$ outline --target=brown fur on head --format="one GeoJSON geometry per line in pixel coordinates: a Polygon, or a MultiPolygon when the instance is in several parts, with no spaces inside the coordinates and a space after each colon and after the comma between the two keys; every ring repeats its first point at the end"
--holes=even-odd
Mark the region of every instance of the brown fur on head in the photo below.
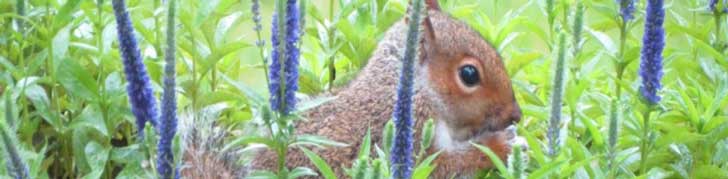
{"type": "Polygon", "coordinates": [[[464,23],[454,19],[439,10],[436,0],[427,0],[428,14],[423,23],[424,27],[420,66],[422,66],[428,75],[427,80],[437,100],[435,110],[441,116],[435,116],[446,124],[449,129],[458,129],[452,132],[454,139],[464,140],[483,133],[501,130],[520,120],[521,112],[514,96],[510,80],[504,66],[502,59],[495,49],[477,32],[464,23]]]}

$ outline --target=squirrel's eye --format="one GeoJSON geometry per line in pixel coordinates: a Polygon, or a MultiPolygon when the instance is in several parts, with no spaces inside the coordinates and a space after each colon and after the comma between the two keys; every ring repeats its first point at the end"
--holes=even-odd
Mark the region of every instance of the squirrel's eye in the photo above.
{"type": "Polygon", "coordinates": [[[459,73],[460,79],[466,86],[471,87],[472,87],[480,82],[479,74],[477,69],[475,66],[471,65],[466,65],[461,67],[459,73]]]}

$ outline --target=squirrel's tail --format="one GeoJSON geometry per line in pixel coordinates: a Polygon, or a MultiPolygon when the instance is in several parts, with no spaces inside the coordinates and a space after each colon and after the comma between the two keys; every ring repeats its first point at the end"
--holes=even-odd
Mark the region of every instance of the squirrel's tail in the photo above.
{"type": "Polygon", "coordinates": [[[217,125],[217,121],[219,114],[228,106],[222,103],[206,107],[196,114],[188,112],[180,117],[180,123],[179,134],[181,137],[181,145],[183,148],[183,152],[180,168],[180,175],[184,178],[201,178],[212,179],[243,178],[245,174],[245,170],[242,164],[242,150],[239,148],[235,148],[224,150],[225,146],[224,140],[227,135],[226,129],[222,128],[217,125]]]}

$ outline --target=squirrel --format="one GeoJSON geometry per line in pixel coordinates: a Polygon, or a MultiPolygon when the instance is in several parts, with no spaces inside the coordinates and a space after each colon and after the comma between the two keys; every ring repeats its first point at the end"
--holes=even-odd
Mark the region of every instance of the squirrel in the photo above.
{"type": "MultiPolygon", "coordinates": [[[[436,168],[430,177],[437,178],[462,177],[466,178],[473,177],[478,170],[494,166],[486,155],[470,144],[472,142],[489,147],[501,160],[506,161],[514,142],[525,143],[522,139],[516,136],[512,125],[520,120],[521,112],[514,95],[509,77],[499,54],[481,35],[466,24],[453,18],[441,11],[436,0],[426,0],[426,12],[423,37],[420,46],[420,58],[415,63],[415,81],[414,112],[416,132],[415,137],[418,141],[424,123],[429,117],[435,120],[434,145],[427,150],[428,155],[442,151],[434,161],[436,168]]],[[[332,140],[350,144],[345,147],[312,148],[332,167],[339,178],[345,178],[346,174],[343,168],[351,167],[353,161],[357,159],[357,151],[364,135],[370,130],[372,143],[381,145],[383,128],[392,116],[405,42],[407,27],[405,18],[395,24],[389,29],[365,67],[359,73],[347,86],[331,94],[336,98],[303,114],[307,120],[296,123],[296,133],[319,135],[332,140]]],[[[249,170],[275,170],[277,163],[275,153],[268,149],[259,153],[249,166],[249,170]]],[[[286,160],[288,167],[304,166],[315,168],[303,152],[296,148],[290,148],[286,160]]]]}

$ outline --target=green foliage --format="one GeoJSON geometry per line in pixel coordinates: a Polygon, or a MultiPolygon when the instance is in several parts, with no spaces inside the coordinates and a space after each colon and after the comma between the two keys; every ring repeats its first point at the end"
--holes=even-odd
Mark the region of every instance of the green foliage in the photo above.
{"type": "MultiPolygon", "coordinates": [[[[606,178],[611,175],[615,178],[728,178],[728,162],[728,48],[727,17],[707,11],[707,0],[686,1],[666,0],[666,34],[664,90],[660,94],[663,98],[650,115],[649,135],[643,135],[646,106],[640,100],[637,72],[645,2],[639,1],[634,20],[623,25],[614,0],[579,1],[583,6],[583,32],[578,40],[573,38],[578,29],[571,26],[577,6],[576,0],[553,0],[550,6],[545,0],[477,1],[439,0],[443,10],[470,25],[499,50],[512,81],[516,96],[524,115],[517,127],[530,148],[522,153],[530,159],[523,167],[523,174],[529,178],[606,178]],[[560,30],[568,33],[566,47],[576,50],[566,54],[562,117],[561,148],[553,157],[547,155],[547,134],[551,91],[554,87],[550,78],[560,30]],[[650,141],[646,171],[640,171],[639,150],[642,141],[650,141]],[[612,108],[618,114],[614,133],[609,130],[612,108]],[[609,135],[613,135],[614,146],[610,146],[609,135]]],[[[134,122],[127,100],[110,1],[99,0],[19,1],[0,1],[0,93],[4,100],[0,105],[4,109],[7,98],[15,108],[0,118],[12,118],[20,156],[27,162],[30,178],[153,178],[156,137],[150,134],[144,143],[136,143],[134,122]]],[[[257,35],[253,28],[249,0],[179,0],[177,32],[179,112],[197,119],[206,118],[207,110],[216,109],[215,123],[229,132],[222,147],[229,151],[251,143],[274,144],[283,140],[254,135],[254,129],[275,116],[266,107],[267,93],[263,60],[271,48],[269,43],[262,47],[264,54],[255,44],[257,35]]],[[[326,90],[344,85],[364,66],[386,29],[405,14],[406,0],[311,0],[305,5],[306,23],[301,43],[300,96],[314,96],[326,90]]],[[[162,0],[128,0],[128,6],[156,93],[161,92],[166,9],[162,0]]],[[[384,128],[382,143],[367,142],[368,149],[356,162],[365,176],[372,178],[388,178],[389,151],[393,127],[390,123],[384,128]]],[[[292,146],[342,145],[319,137],[298,136],[292,146]]],[[[430,156],[422,155],[414,173],[415,178],[425,177],[435,167],[430,156]]],[[[518,177],[506,160],[485,177],[518,177]]],[[[269,29],[274,3],[262,0],[261,9],[264,29],[269,29]]],[[[305,154],[316,163],[316,171],[327,171],[325,163],[311,151],[305,154]]],[[[312,169],[291,168],[288,177],[316,174],[312,169]]],[[[299,103],[299,112],[332,99],[299,103]]],[[[0,179],[8,175],[7,167],[0,167],[0,179]]],[[[260,35],[266,40],[270,32],[263,30],[260,35]]],[[[323,177],[332,178],[331,172],[322,172],[323,177]]],[[[271,176],[273,172],[259,172],[263,176],[271,176]]],[[[155,133],[149,126],[146,133],[155,133]]],[[[356,141],[337,141],[348,144],[356,141]]]]}
{"type": "MultiPolygon", "coordinates": [[[[387,165],[390,159],[389,154],[384,153],[388,151],[387,148],[381,148],[376,144],[372,142],[371,134],[369,130],[362,140],[357,157],[350,169],[347,169],[348,176],[352,178],[372,178],[377,179],[390,178],[390,169],[387,165]],[[371,151],[375,151],[376,155],[372,155],[371,151]]],[[[434,170],[436,166],[433,162],[439,155],[440,151],[431,155],[424,155],[426,150],[430,148],[427,141],[432,141],[433,139],[431,135],[422,135],[422,139],[419,144],[419,146],[423,147],[415,158],[416,163],[412,175],[412,179],[426,179],[434,170]]],[[[425,127],[422,132],[423,134],[428,133],[434,133],[434,127],[425,127]]],[[[395,137],[391,134],[386,133],[392,132],[385,129],[382,135],[385,139],[395,137]]],[[[319,160],[307,154],[305,154],[313,161],[319,160]]],[[[432,126],[433,120],[431,119],[426,122],[428,125],[432,126]]],[[[387,125],[391,126],[393,120],[390,120],[387,125]]],[[[319,164],[315,164],[318,168],[322,168],[319,164]]]]}

